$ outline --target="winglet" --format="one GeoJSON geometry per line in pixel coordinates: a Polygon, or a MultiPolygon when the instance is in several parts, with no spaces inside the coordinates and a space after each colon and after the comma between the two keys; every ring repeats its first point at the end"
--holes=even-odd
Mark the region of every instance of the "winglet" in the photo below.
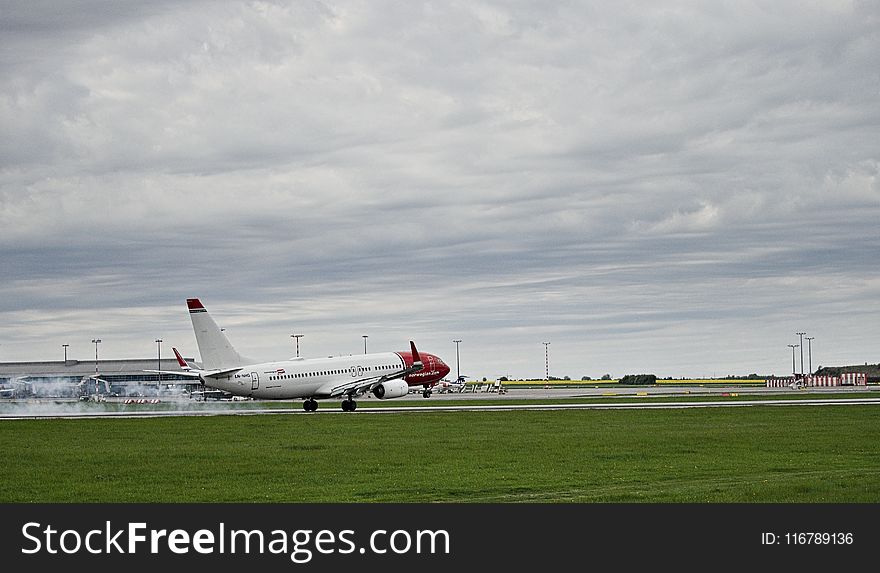
{"type": "Polygon", "coordinates": [[[414,342],[410,341],[413,363],[412,367],[416,372],[421,371],[424,367],[424,365],[419,354],[414,342]]]}
{"type": "Polygon", "coordinates": [[[414,342],[410,340],[411,350],[411,351],[414,363],[420,363],[422,362],[419,354],[414,342]]]}
{"type": "Polygon", "coordinates": [[[205,311],[205,308],[198,298],[194,298],[190,299],[187,299],[187,305],[190,312],[196,312],[205,311]]]}
{"type": "Polygon", "coordinates": [[[179,366],[184,369],[190,369],[189,365],[186,361],[180,354],[176,348],[172,347],[172,349],[177,359],[179,366]]]}

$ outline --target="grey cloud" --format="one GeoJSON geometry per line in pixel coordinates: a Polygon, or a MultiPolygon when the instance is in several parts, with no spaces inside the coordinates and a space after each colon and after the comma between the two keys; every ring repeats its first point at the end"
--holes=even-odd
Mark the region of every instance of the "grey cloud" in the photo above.
{"type": "Polygon", "coordinates": [[[810,6],[794,3],[714,5],[699,3],[362,3],[356,2],[74,3],[59,11],[53,3],[5,2],[0,92],[0,254],[4,279],[0,289],[2,358],[43,358],[60,336],[104,330],[120,355],[145,353],[144,331],[164,331],[192,345],[182,299],[200,295],[249,356],[268,358],[289,353],[289,329],[307,328],[311,352],[357,351],[361,333],[387,348],[416,337],[448,358],[452,338],[461,338],[469,375],[543,375],[543,340],[551,339],[557,373],[581,376],[652,369],[665,376],[784,371],[789,330],[811,329],[829,358],[871,361],[879,278],[872,263],[878,249],[880,76],[873,61],[880,45],[876,3],[810,6]],[[853,321],[865,325],[862,339],[847,329],[853,321]]]}

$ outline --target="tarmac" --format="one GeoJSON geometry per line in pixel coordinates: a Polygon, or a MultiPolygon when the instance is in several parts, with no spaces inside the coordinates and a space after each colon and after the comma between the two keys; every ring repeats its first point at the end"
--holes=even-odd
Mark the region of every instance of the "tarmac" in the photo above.
{"type": "MultiPolygon", "coordinates": [[[[381,401],[371,397],[360,397],[355,414],[389,414],[398,413],[538,410],[547,411],[614,409],[673,409],[763,406],[821,406],[880,405],[880,386],[795,389],[733,386],[709,387],[659,386],[624,388],[572,388],[555,386],[548,388],[526,388],[508,387],[504,393],[488,392],[435,393],[427,400],[418,392],[399,399],[382,401],[382,407],[374,407],[381,401]],[[724,397],[724,400],[658,401],[662,397],[673,398],[724,397]],[[540,400],[590,398],[588,402],[539,403],[540,400]],[[840,395],[877,391],[878,397],[845,397],[840,395]],[[754,399],[763,395],[777,395],[775,399],[754,399]],[[493,404],[472,404],[483,400],[493,400],[493,404]],[[536,403],[512,403],[535,399],[536,403]],[[637,398],[652,398],[641,403],[637,398]],[[793,398],[778,398],[790,394],[793,398]],[[472,402],[463,405],[462,400],[472,402]],[[748,396],[753,399],[738,399],[748,396]]],[[[162,398],[159,404],[125,404],[125,398],[116,398],[103,402],[83,402],[76,400],[33,399],[0,401],[0,419],[153,417],[286,414],[307,415],[300,400],[275,401],[272,407],[261,407],[268,402],[252,401],[219,401],[197,402],[182,396],[162,398]]],[[[344,414],[337,400],[320,401],[319,413],[344,414]]]]}

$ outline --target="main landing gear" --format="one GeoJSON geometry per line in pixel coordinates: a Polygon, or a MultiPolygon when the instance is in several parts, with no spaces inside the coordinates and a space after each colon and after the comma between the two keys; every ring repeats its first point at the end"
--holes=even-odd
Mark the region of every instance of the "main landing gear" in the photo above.
{"type": "MultiPolygon", "coordinates": [[[[346,412],[355,412],[358,403],[350,397],[342,400],[341,404],[342,410],[346,412]]],[[[312,398],[309,398],[303,402],[303,409],[307,412],[313,412],[317,410],[318,406],[317,401],[312,398]]]]}

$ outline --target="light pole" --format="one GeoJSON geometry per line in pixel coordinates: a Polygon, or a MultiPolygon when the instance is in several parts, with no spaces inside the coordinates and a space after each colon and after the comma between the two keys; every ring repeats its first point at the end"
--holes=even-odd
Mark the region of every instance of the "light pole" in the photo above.
{"type": "Polygon", "coordinates": [[[457,373],[457,377],[456,382],[461,379],[460,371],[459,348],[459,344],[463,341],[461,340],[453,340],[453,341],[456,345],[456,355],[457,373]]]}
{"type": "Polygon", "coordinates": [[[92,339],[91,343],[95,344],[95,375],[97,378],[98,372],[98,345],[103,341],[100,339],[92,339]]]}
{"type": "Polygon", "coordinates": [[[95,393],[97,396],[98,392],[98,345],[102,342],[101,339],[92,339],[92,341],[95,345],[95,393]]]}
{"type": "Polygon", "coordinates": [[[66,365],[68,360],[67,355],[67,349],[69,346],[69,344],[62,344],[61,346],[63,347],[64,351],[64,364],[66,365]]]}
{"type": "Polygon", "coordinates": [[[800,364],[801,368],[800,369],[801,376],[803,379],[804,373],[803,349],[803,336],[807,333],[803,332],[799,332],[795,333],[800,337],[800,364]]]}
{"type": "Polygon", "coordinates": [[[812,377],[812,371],[811,350],[811,341],[816,337],[805,337],[808,342],[808,347],[809,367],[809,371],[812,377]]]}
{"type": "Polygon", "coordinates": [[[158,338],[154,341],[157,343],[157,375],[158,379],[157,384],[157,394],[161,383],[161,343],[164,341],[160,338],[158,338]]]}
{"type": "Polygon", "coordinates": [[[550,380],[549,373],[549,348],[550,342],[542,342],[545,346],[545,378],[548,382],[550,380]]]}
{"type": "Polygon", "coordinates": [[[299,339],[303,337],[305,335],[301,334],[292,334],[291,337],[295,339],[296,343],[296,356],[298,357],[300,356],[299,339]]]}
{"type": "Polygon", "coordinates": [[[795,348],[798,348],[799,345],[795,345],[789,344],[790,345],[786,345],[792,349],[792,366],[793,376],[796,377],[795,353],[795,348]]]}
{"type": "Polygon", "coordinates": [[[362,335],[362,336],[364,340],[364,354],[367,354],[367,343],[368,335],[362,335]]]}

